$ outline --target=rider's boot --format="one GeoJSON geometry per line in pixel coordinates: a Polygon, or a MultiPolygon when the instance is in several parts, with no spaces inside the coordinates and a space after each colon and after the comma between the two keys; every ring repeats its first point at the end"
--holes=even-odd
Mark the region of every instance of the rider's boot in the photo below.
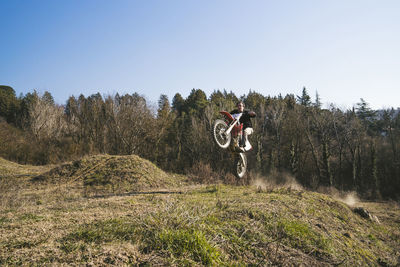
{"type": "Polygon", "coordinates": [[[244,147],[240,145],[239,145],[235,147],[235,152],[242,153],[244,153],[246,151],[244,147]]]}

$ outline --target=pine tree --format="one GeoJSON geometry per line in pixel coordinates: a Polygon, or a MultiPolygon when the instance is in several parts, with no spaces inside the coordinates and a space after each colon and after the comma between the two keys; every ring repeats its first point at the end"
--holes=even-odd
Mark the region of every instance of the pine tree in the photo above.
{"type": "Polygon", "coordinates": [[[376,126],[377,118],[376,119],[377,112],[373,110],[370,108],[368,103],[362,98],[361,98],[359,103],[357,103],[356,112],[357,117],[361,120],[364,126],[365,128],[366,126],[367,132],[371,135],[373,135],[375,130],[376,130],[376,126]]]}
{"type": "Polygon", "coordinates": [[[16,97],[15,92],[13,88],[9,86],[5,86],[1,85],[0,88],[0,116],[4,117],[7,121],[9,123],[15,123],[16,121],[18,111],[19,107],[19,102],[17,98],[16,97]]]}
{"type": "Polygon", "coordinates": [[[186,103],[186,107],[188,114],[200,116],[201,115],[208,104],[208,102],[205,92],[200,89],[192,89],[192,90],[185,102],[186,103]]]}
{"type": "Polygon", "coordinates": [[[314,106],[315,107],[319,109],[320,109],[322,105],[320,97],[318,93],[318,91],[316,91],[316,97],[315,101],[314,106]]]}
{"type": "Polygon", "coordinates": [[[302,94],[301,96],[297,96],[298,101],[300,105],[308,107],[311,106],[312,102],[311,103],[311,98],[308,94],[306,88],[307,87],[303,87],[302,94]]]}
{"type": "Polygon", "coordinates": [[[172,106],[173,110],[177,112],[180,116],[184,110],[185,106],[185,101],[181,95],[182,94],[176,93],[174,97],[173,96],[172,106]]]}
{"type": "Polygon", "coordinates": [[[169,101],[168,96],[164,94],[162,94],[159,99],[158,102],[158,107],[157,114],[158,118],[166,118],[170,112],[171,111],[171,107],[169,101]]]}

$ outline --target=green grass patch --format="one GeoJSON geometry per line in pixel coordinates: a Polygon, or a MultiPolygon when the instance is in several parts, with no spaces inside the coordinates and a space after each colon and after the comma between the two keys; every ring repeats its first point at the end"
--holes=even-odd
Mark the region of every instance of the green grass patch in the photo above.
{"type": "Polygon", "coordinates": [[[0,256],[0,266],[22,266],[24,264],[24,260],[20,258],[9,256],[4,257],[0,256]]]}
{"type": "Polygon", "coordinates": [[[314,230],[307,224],[301,221],[284,219],[283,218],[278,221],[278,229],[281,229],[284,240],[288,243],[291,247],[300,249],[306,253],[309,253],[318,250],[329,254],[332,245],[330,241],[319,233],[314,230]]]}
{"type": "Polygon", "coordinates": [[[19,218],[19,220],[25,221],[38,222],[44,219],[44,217],[43,216],[35,215],[37,214],[28,213],[21,215],[19,218]]]}
{"type": "Polygon", "coordinates": [[[6,248],[11,249],[31,248],[35,247],[44,242],[44,240],[14,240],[5,245],[6,248]]]}
{"type": "Polygon", "coordinates": [[[178,229],[176,230],[168,229],[162,231],[156,235],[155,244],[155,249],[166,250],[174,257],[179,259],[179,262],[184,263],[184,259],[192,259],[196,262],[201,263],[205,265],[214,265],[220,263],[220,257],[221,255],[217,248],[216,248],[208,242],[203,232],[197,230],[191,229],[178,229]]]}
{"type": "Polygon", "coordinates": [[[97,244],[119,240],[132,241],[135,237],[135,225],[120,219],[112,219],[79,226],[76,230],[72,232],[60,240],[59,241],[61,244],[61,249],[68,253],[80,249],[84,249],[86,246],[82,244],[97,244]]]}
{"type": "Polygon", "coordinates": [[[1,218],[0,216],[0,226],[6,223],[11,222],[9,221],[11,220],[6,217],[2,216],[1,218]]]}
{"type": "Polygon", "coordinates": [[[129,221],[124,219],[114,219],[81,225],[75,230],[59,240],[61,249],[67,253],[75,253],[78,251],[86,251],[88,247],[97,247],[105,243],[112,243],[124,241],[130,242],[138,245],[145,254],[153,253],[165,255],[169,255],[171,262],[181,265],[191,265],[195,264],[212,265],[220,263],[220,259],[221,255],[218,249],[208,241],[205,235],[202,231],[191,228],[172,229],[173,224],[162,225],[163,222],[158,220],[152,220],[148,216],[142,223],[129,221]]]}

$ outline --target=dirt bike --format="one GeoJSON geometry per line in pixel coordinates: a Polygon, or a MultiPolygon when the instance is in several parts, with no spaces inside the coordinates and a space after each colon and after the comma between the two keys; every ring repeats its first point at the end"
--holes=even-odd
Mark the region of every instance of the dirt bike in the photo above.
{"type": "Polygon", "coordinates": [[[240,118],[243,113],[235,114],[231,114],[225,111],[220,111],[221,114],[225,116],[225,120],[218,119],[214,122],[213,129],[213,135],[214,139],[218,146],[224,149],[228,148],[232,153],[234,160],[233,172],[237,178],[242,178],[245,176],[247,167],[247,158],[242,148],[245,143],[245,141],[247,146],[250,144],[244,140],[243,124],[239,122],[240,118]]]}

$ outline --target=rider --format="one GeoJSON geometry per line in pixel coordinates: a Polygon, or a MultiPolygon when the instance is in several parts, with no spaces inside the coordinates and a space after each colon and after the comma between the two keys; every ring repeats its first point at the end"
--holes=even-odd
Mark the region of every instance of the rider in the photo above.
{"type": "Polygon", "coordinates": [[[253,132],[252,124],[250,118],[255,117],[256,113],[254,111],[244,110],[245,104],[241,101],[240,100],[237,104],[237,109],[234,110],[230,112],[232,115],[237,114],[243,113],[243,114],[240,119],[240,123],[243,123],[244,139],[244,147],[240,147],[241,152],[249,151],[252,147],[248,140],[248,136],[252,134],[253,132]]]}

